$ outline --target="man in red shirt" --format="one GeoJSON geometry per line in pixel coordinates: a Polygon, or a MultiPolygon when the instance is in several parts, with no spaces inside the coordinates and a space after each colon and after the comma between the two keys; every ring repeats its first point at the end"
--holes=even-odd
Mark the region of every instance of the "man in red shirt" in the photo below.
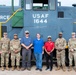
{"type": "Polygon", "coordinates": [[[44,47],[45,51],[46,61],[46,66],[47,66],[46,70],[50,69],[50,71],[52,71],[53,65],[53,56],[54,44],[51,39],[51,36],[48,36],[47,39],[47,43],[46,41],[44,47]],[[49,62],[50,59],[50,64],[49,62]]]}

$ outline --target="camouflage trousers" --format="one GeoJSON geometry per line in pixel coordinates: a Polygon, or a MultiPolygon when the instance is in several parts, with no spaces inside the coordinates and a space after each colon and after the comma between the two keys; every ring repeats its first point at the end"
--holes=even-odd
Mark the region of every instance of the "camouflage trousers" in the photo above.
{"type": "Polygon", "coordinates": [[[16,53],[11,53],[11,66],[15,66],[15,59],[16,61],[16,66],[20,66],[20,53],[14,54],[16,53]]]}
{"type": "Polygon", "coordinates": [[[76,51],[72,52],[69,52],[69,65],[72,66],[72,63],[74,57],[75,69],[76,67],[76,51]]]}
{"type": "Polygon", "coordinates": [[[7,53],[1,53],[1,66],[4,66],[4,63],[6,67],[7,66],[9,65],[9,54],[7,53]]]}
{"type": "Polygon", "coordinates": [[[57,49],[57,53],[56,51],[57,55],[56,54],[57,59],[57,65],[59,66],[63,65],[61,66],[65,66],[65,50],[60,51],[60,53],[57,49]]]}

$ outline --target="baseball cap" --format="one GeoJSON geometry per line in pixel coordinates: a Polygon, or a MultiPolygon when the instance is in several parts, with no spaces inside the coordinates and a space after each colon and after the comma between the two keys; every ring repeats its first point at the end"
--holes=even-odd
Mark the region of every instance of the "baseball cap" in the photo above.
{"type": "Polygon", "coordinates": [[[59,34],[64,34],[61,32],[59,32],[59,34]]]}
{"type": "Polygon", "coordinates": [[[50,34],[48,37],[47,35],[47,38],[51,38],[50,34]]]}
{"type": "Polygon", "coordinates": [[[2,33],[5,35],[7,35],[7,32],[2,33]]]}
{"type": "Polygon", "coordinates": [[[29,33],[28,29],[27,31],[26,29],[25,33],[29,33]]]}
{"type": "Polygon", "coordinates": [[[72,35],[75,35],[75,32],[72,32],[72,35]]]}
{"type": "Polygon", "coordinates": [[[17,36],[17,34],[14,34],[14,36],[17,36]]]}

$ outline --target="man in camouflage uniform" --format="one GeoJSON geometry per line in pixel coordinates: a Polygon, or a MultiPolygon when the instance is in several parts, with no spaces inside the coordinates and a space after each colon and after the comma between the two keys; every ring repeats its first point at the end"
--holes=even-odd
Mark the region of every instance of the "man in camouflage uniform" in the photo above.
{"type": "Polygon", "coordinates": [[[0,54],[1,52],[1,39],[0,41],[0,54]]]}
{"type": "Polygon", "coordinates": [[[16,64],[18,72],[20,70],[19,65],[20,67],[20,52],[21,48],[20,41],[18,38],[17,34],[14,34],[14,38],[15,39],[11,40],[10,45],[11,55],[11,59],[12,71],[16,68],[14,68],[15,64],[15,58],[16,60],[16,64]]]}
{"type": "Polygon", "coordinates": [[[57,58],[57,64],[58,66],[56,70],[60,70],[60,66],[62,65],[63,72],[64,71],[66,71],[65,64],[65,53],[66,41],[62,36],[62,32],[59,33],[59,38],[57,38],[56,42],[55,40],[55,45],[57,58]]]}
{"type": "Polygon", "coordinates": [[[74,69],[76,72],[76,43],[75,32],[72,33],[72,38],[70,38],[68,42],[69,52],[69,71],[72,71],[72,62],[74,56],[75,67],[74,69]]]}
{"type": "Polygon", "coordinates": [[[1,70],[4,71],[4,63],[6,63],[6,70],[9,70],[9,66],[8,68],[9,62],[9,56],[10,44],[10,40],[11,39],[7,38],[7,33],[5,31],[3,34],[3,38],[1,40],[1,70]]]}

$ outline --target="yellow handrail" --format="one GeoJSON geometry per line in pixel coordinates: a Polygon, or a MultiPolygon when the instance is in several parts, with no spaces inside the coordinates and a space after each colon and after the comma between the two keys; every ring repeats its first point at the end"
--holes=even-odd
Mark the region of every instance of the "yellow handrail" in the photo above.
{"type": "Polygon", "coordinates": [[[20,8],[14,12],[5,22],[0,22],[0,23],[4,24],[8,22],[17,12],[23,10],[20,8]]]}
{"type": "Polygon", "coordinates": [[[5,22],[0,22],[0,38],[1,40],[2,31],[2,27],[1,29],[2,25],[3,24],[4,24],[8,22],[17,12],[23,10],[20,8],[16,10],[5,22]]]}

